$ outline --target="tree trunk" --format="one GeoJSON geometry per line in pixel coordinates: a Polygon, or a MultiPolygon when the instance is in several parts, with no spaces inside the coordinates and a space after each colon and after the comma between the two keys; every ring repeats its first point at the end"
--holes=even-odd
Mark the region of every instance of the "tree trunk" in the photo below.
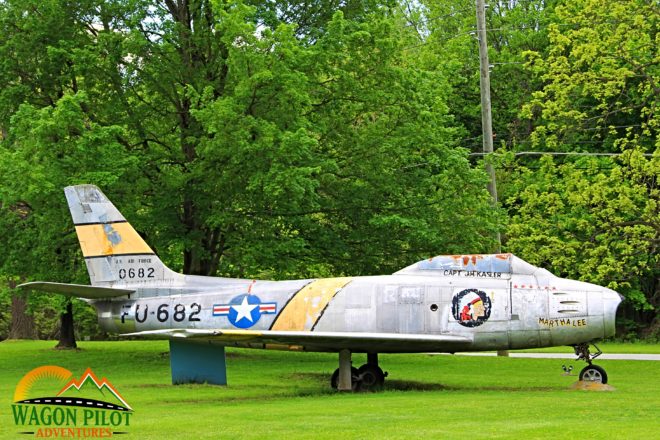
{"type": "MultiPolygon", "coordinates": [[[[17,293],[11,295],[11,324],[9,334],[9,339],[34,339],[35,335],[35,326],[33,317],[27,313],[28,295],[17,293]]],[[[14,289],[16,285],[16,283],[10,280],[9,288],[14,289]]]]}
{"type": "Polygon", "coordinates": [[[68,300],[67,303],[66,312],[61,315],[61,319],[60,334],[59,341],[55,348],[58,349],[73,349],[77,348],[74,331],[74,326],[72,304],[71,300],[68,300]]]}

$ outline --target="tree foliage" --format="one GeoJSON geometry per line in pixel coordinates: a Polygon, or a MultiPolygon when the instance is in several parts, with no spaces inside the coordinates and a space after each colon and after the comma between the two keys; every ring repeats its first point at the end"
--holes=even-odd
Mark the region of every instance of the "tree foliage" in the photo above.
{"type": "MultiPolygon", "coordinates": [[[[534,126],[521,115],[521,107],[530,101],[533,93],[539,90],[541,82],[532,71],[525,68],[525,53],[532,51],[539,54],[544,54],[548,46],[548,27],[554,20],[554,0],[521,0],[517,1],[489,1],[486,12],[487,22],[486,29],[490,69],[494,140],[496,144],[515,145],[526,140],[534,126]]],[[[451,110],[466,131],[460,145],[475,151],[481,151],[481,117],[479,79],[479,56],[476,23],[475,3],[471,0],[442,1],[425,0],[422,17],[409,16],[409,24],[417,29],[420,40],[414,50],[423,53],[422,58],[427,68],[443,72],[450,82],[451,88],[448,96],[451,110]]]]}
{"type": "Polygon", "coordinates": [[[539,169],[533,170],[525,166],[513,165],[513,184],[507,188],[507,206],[516,207],[510,221],[507,245],[510,250],[521,255],[531,255],[530,262],[547,268],[556,274],[609,287],[623,294],[636,308],[650,311],[658,307],[658,297],[653,292],[658,275],[658,245],[660,220],[658,206],[659,189],[653,185],[649,192],[649,181],[655,180],[660,170],[659,157],[647,159],[638,152],[631,151],[617,159],[603,158],[587,158],[563,164],[557,163],[547,156],[541,159],[539,169]]]}
{"type": "MultiPolygon", "coordinates": [[[[443,72],[420,68],[407,56],[393,5],[374,2],[343,2],[340,12],[327,5],[310,11],[293,2],[191,1],[46,1],[16,0],[0,4],[0,53],[7,61],[0,66],[0,125],[3,135],[0,145],[0,187],[2,243],[9,251],[0,256],[0,273],[9,278],[86,283],[85,269],[61,191],[66,184],[91,183],[99,185],[168,264],[187,273],[275,278],[388,273],[418,259],[441,253],[489,251],[502,213],[491,208],[482,170],[471,166],[465,151],[453,148],[461,131],[445,99],[449,85],[443,72]]],[[[43,296],[30,298],[35,309],[47,304],[62,310],[66,304],[43,296]]]]}
{"type": "MultiPolygon", "coordinates": [[[[658,20],[660,16],[657,2],[640,0],[627,2],[582,0],[574,2],[559,2],[554,10],[555,20],[548,28],[549,45],[544,52],[532,51],[525,53],[529,71],[544,84],[523,107],[522,113],[535,128],[525,145],[541,151],[621,154],[611,159],[574,159],[569,156],[554,162],[544,162],[538,171],[528,159],[520,176],[531,176],[549,186],[531,185],[519,194],[518,174],[508,177],[510,202],[508,209],[513,218],[509,232],[512,248],[528,248],[537,240],[545,245],[534,252],[533,260],[546,261],[560,272],[611,286],[626,295],[624,312],[641,321],[657,326],[659,264],[657,254],[659,215],[657,182],[660,175],[658,164],[658,87],[660,60],[658,56],[658,20]],[[646,310],[641,318],[635,310],[646,310]],[[576,265],[571,269],[569,262],[571,258],[576,265]]],[[[523,179],[531,184],[532,178],[523,179]]]]}
{"type": "Polygon", "coordinates": [[[547,150],[616,152],[633,148],[649,153],[658,148],[658,132],[660,122],[658,115],[660,69],[658,24],[660,20],[660,7],[657,2],[645,0],[621,1],[607,1],[581,0],[563,3],[556,8],[557,22],[549,27],[550,46],[545,57],[537,52],[527,52],[530,68],[544,83],[543,89],[535,92],[533,98],[525,107],[525,114],[536,119],[536,128],[531,140],[534,146],[547,150]]]}
{"type": "MultiPolygon", "coordinates": [[[[650,323],[658,306],[658,52],[658,5],[648,0],[522,0],[489,2],[487,19],[495,140],[504,154],[495,154],[503,210],[491,207],[481,162],[468,153],[482,150],[475,3],[465,0],[300,2],[241,0],[13,0],[0,3],[0,231],[4,252],[0,257],[0,277],[5,285],[30,279],[86,283],[87,276],[61,190],[69,184],[94,183],[101,187],[164,260],[175,269],[194,274],[279,278],[390,273],[418,259],[443,253],[491,252],[496,231],[505,225],[503,249],[562,275],[610,286],[625,294],[633,318],[650,323]],[[622,153],[615,157],[532,157],[515,155],[529,149],[554,153],[622,153]]],[[[65,303],[57,298],[31,296],[33,315],[40,310],[64,311],[65,303]]],[[[73,304],[80,322],[90,321],[80,304],[73,304]]]]}
{"type": "MultiPolygon", "coordinates": [[[[658,171],[658,16],[657,1],[547,1],[521,0],[509,2],[488,2],[487,21],[495,145],[500,145],[502,156],[493,160],[498,164],[498,186],[502,203],[509,215],[509,224],[503,236],[503,248],[560,275],[607,285],[625,294],[624,313],[648,325],[655,317],[658,304],[658,171]],[[545,157],[523,155],[530,150],[558,153],[621,153],[621,157],[605,158],[570,156],[545,157]]],[[[478,57],[473,3],[427,1],[421,11],[408,8],[407,20],[420,30],[418,50],[426,68],[449,72],[451,110],[465,127],[464,145],[479,151],[481,131],[478,80],[478,57]]]]}

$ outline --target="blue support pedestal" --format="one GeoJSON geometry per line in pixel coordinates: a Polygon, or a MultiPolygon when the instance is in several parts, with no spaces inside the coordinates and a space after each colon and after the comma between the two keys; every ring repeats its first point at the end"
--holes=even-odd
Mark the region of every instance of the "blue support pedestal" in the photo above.
{"type": "Polygon", "coordinates": [[[169,340],[170,352],[170,357],[172,381],[173,385],[192,383],[205,383],[219,385],[227,385],[226,373],[225,350],[224,346],[220,346],[212,345],[207,342],[196,342],[173,340],[169,340]]]}

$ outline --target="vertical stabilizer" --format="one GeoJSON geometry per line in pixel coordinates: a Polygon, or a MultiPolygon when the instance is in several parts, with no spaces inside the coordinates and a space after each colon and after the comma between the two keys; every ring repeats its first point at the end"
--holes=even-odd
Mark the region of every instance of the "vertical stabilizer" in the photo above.
{"type": "Polygon", "coordinates": [[[93,185],[78,185],[64,188],[65,193],[92,285],[135,284],[148,283],[152,281],[171,282],[182,276],[167,268],[148,245],[102,192],[99,188],[93,185]]]}

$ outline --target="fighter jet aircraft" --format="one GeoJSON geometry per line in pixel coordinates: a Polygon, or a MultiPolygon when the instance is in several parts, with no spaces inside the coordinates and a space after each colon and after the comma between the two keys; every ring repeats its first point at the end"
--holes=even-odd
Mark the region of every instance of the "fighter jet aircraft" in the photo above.
{"type": "Polygon", "coordinates": [[[279,281],[267,281],[182,275],[167,268],[99,188],[90,184],[64,188],[92,286],[41,282],[26,283],[22,287],[80,297],[96,307],[102,329],[127,335],[170,339],[171,355],[185,361],[171,367],[194,370],[191,376],[200,381],[205,381],[205,371],[219,367],[208,353],[224,346],[330,352],[339,352],[339,367],[331,377],[331,385],[341,390],[380,388],[386,375],[378,364],[378,353],[457,352],[518,349],[567,345],[573,346],[577,356],[589,364],[580,372],[579,379],[607,382],[607,372],[591,362],[600,352],[592,354],[588,347],[593,341],[615,335],[615,312],[622,298],[615,291],[588,283],[560,278],[511,254],[438,256],[417,262],[391,275],[279,281]],[[351,352],[367,353],[367,363],[358,368],[351,367],[351,352]]]}

